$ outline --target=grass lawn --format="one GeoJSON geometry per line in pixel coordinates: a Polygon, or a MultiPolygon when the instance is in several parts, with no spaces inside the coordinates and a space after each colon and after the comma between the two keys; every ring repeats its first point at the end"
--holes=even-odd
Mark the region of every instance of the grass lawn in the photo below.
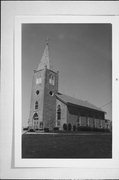
{"type": "Polygon", "coordinates": [[[73,134],[69,135],[57,134],[23,134],[22,137],[22,158],[111,158],[112,156],[112,138],[111,134],[98,134],[98,135],[94,133],[95,134],[90,135],[86,135],[80,134],[79,135],[73,134]]]}

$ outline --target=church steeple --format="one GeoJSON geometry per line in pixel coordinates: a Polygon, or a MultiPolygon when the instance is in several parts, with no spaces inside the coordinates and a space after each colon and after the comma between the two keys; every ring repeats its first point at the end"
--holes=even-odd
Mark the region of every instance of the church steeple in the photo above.
{"type": "Polygon", "coordinates": [[[42,68],[43,70],[46,65],[49,70],[51,68],[49,54],[49,45],[48,40],[47,38],[46,46],[43,53],[41,60],[38,66],[37,71],[41,70],[42,68]]]}
{"type": "Polygon", "coordinates": [[[52,129],[55,127],[56,111],[56,97],[55,95],[58,91],[58,72],[53,71],[51,67],[49,56],[49,52],[48,41],[47,41],[42,57],[40,62],[37,68],[37,70],[34,70],[31,95],[30,115],[29,118],[29,127],[33,129],[40,129],[47,128],[52,129]]]}

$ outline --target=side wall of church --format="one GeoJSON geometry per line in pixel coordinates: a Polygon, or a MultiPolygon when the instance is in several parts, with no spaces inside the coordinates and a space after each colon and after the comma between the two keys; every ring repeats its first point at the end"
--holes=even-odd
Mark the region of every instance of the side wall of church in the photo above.
{"type": "Polygon", "coordinates": [[[63,124],[67,124],[67,105],[60,101],[61,100],[56,99],[56,127],[59,127],[59,130],[63,130],[63,124]],[[57,116],[57,108],[59,104],[61,108],[61,120],[60,118],[59,123],[57,119],[58,119],[57,116]]]}
{"type": "MultiPolygon", "coordinates": [[[[72,111],[71,113],[70,111],[68,106],[67,117],[67,124],[71,124],[72,128],[74,124],[76,127],[79,114],[78,116],[79,113],[77,112],[76,114],[74,110],[74,114],[72,111]]],[[[72,110],[73,112],[73,109],[72,110]]]]}
{"type": "Polygon", "coordinates": [[[68,106],[67,111],[67,124],[69,124],[70,123],[73,128],[73,125],[76,125],[77,126],[79,122],[80,126],[87,126],[92,127],[103,128],[104,126],[104,113],[102,112],[98,112],[94,110],[91,110],[81,107],[68,106]]]}

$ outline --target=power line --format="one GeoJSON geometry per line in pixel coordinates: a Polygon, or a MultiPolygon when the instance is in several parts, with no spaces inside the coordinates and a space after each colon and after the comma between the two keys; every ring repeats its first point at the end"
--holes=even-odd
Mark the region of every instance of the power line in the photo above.
{"type": "Polygon", "coordinates": [[[102,106],[100,108],[105,106],[113,102],[111,101],[113,100],[110,101],[102,106]]]}

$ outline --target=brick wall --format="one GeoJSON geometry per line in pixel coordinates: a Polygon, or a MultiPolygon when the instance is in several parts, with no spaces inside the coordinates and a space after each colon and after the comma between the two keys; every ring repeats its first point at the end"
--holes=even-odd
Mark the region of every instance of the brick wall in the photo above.
{"type": "Polygon", "coordinates": [[[60,130],[63,130],[63,125],[64,123],[67,124],[67,105],[62,102],[61,101],[57,99],[56,102],[56,110],[59,104],[61,108],[61,121],[60,119],[58,123],[57,116],[57,109],[56,112],[56,127],[59,127],[60,130]]]}
{"type": "Polygon", "coordinates": [[[55,127],[56,113],[56,98],[55,93],[57,93],[58,89],[57,90],[58,86],[58,82],[57,73],[54,72],[50,70],[46,69],[45,79],[45,83],[44,87],[45,85],[44,94],[44,98],[43,113],[43,119],[44,127],[49,128],[51,130],[55,127]],[[55,77],[55,81],[54,85],[50,84],[49,81],[49,77],[51,74],[55,77]],[[50,95],[50,93],[51,92],[54,94],[50,95]]]}
{"type": "Polygon", "coordinates": [[[95,125],[96,128],[100,128],[100,120],[99,119],[95,119],[95,123],[96,127],[95,125]]]}
{"type": "Polygon", "coordinates": [[[40,70],[42,71],[35,72],[33,76],[32,84],[31,99],[30,110],[29,121],[29,125],[31,128],[35,128],[34,127],[33,117],[34,113],[38,113],[39,120],[40,121],[38,122],[43,121],[43,104],[44,90],[45,70],[40,70]],[[40,83],[36,83],[37,79],[39,79],[41,76],[42,82],[40,83]],[[35,109],[35,102],[38,101],[38,109],[35,109]],[[36,94],[36,91],[39,90],[39,94],[36,94]]]}
{"type": "Polygon", "coordinates": [[[79,117],[81,118],[81,126],[87,126],[87,117],[83,116],[79,117]]]}
{"type": "Polygon", "coordinates": [[[104,113],[102,112],[98,112],[94,110],[90,110],[82,107],[68,106],[67,116],[68,120],[67,118],[67,123],[70,123],[73,127],[73,125],[77,125],[77,124],[79,117],[81,121],[79,122],[81,122],[80,125],[83,126],[88,126],[93,128],[94,127],[100,128],[100,125],[105,126],[104,125],[104,120],[101,120],[101,118],[104,118],[104,113]],[[96,118],[97,117],[99,118],[96,118]],[[103,122],[103,125],[102,124],[103,122]]]}

